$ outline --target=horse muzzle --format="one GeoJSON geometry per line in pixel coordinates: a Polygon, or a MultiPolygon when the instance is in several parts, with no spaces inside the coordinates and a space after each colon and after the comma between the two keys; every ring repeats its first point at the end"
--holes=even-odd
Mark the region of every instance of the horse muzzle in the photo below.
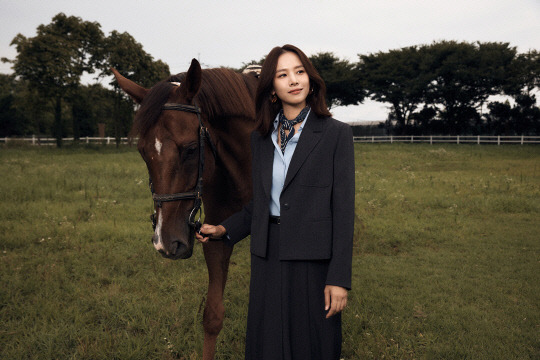
{"type": "MultiPolygon", "coordinates": [[[[175,240],[171,241],[170,246],[167,247],[166,248],[155,233],[152,238],[152,242],[155,248],[163,257],[174,260],[181,259],[186,259],[191,257],[193,253],[193,245],[194,241],[192,240],[186,244],[179,240],[175,240]]],[[[190,237],[193,238],[192,233],[190,237]]]]}

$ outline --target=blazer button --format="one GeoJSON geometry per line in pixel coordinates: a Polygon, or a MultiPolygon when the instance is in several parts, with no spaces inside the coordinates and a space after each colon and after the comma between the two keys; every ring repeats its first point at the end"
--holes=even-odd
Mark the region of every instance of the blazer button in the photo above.
{"type": "Polygon", "coordinates": [[[284,209],[287,210],[290,208],[289,204],[288,203],[284,203],[283,206],[284,209]]]}

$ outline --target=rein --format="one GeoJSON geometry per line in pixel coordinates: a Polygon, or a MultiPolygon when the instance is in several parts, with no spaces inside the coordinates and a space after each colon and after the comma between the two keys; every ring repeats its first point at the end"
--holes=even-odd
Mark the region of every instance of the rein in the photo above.
{"type": "MultiPolygon", "coordinates": [[[[171,110],[196,113],[199,123],[199,158],[197,183],[194,190],[189,192],[166,194],[155,194],[151,178],[149,178],[149,185],[153,200],[156,206],[161,208],[163,202],[177,201],[194,199],[194,205],[188,217],[187,221],[188,225],[198,232],[201,226],[200,220],[203,190],[204,154],[204,148],[206,140],[209,143],[215,160],[216,158],[216,149],[211,139],[207,128],[203,124],[201,118],[201,109],[196,105],[190,105],[175,103],[165,103],[161,110],[171,110]],[[197,213],[199,213],[199,218],[195,220],[197,213]]],[[[153,229],[155,230],[157,221],[156,218],[156,211],[150,216],[153,229]]]]}

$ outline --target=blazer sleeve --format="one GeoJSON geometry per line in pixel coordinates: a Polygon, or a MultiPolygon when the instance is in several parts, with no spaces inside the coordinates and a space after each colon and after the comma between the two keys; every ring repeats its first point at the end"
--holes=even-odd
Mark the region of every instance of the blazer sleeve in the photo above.
{"type": "Polygon", "coordinates": [[[232,247],[235,244],[246,237],[250,234],[253,206],[253,200],[249,200],[251,201],[246,205],[238,212],[232,215],[227,219],[220,224],[227,230],[227,236],[222,240],[225,244],[232,247]]]}
{"type": "Polygon", "coordinates": [[[327,275],[326,284],[340,286],[349,289],[351,288],[352,257],[354,226],[355,173],[354,156],[353,136],[351,127],[343,123],[339,132],[333,160],[332,219],[333,223],[332,246],[332,254],[327,275]]]}

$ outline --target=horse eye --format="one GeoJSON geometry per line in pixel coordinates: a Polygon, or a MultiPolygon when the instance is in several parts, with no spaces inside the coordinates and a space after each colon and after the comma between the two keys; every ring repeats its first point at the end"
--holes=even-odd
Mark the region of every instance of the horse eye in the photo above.
{"type": "Polygon", "coordinates": [[[196,151],[196,147],[190,147],[186,149],[185,148],[185,152],[186,156],[190,156],[194,154],[196,151]]]}

